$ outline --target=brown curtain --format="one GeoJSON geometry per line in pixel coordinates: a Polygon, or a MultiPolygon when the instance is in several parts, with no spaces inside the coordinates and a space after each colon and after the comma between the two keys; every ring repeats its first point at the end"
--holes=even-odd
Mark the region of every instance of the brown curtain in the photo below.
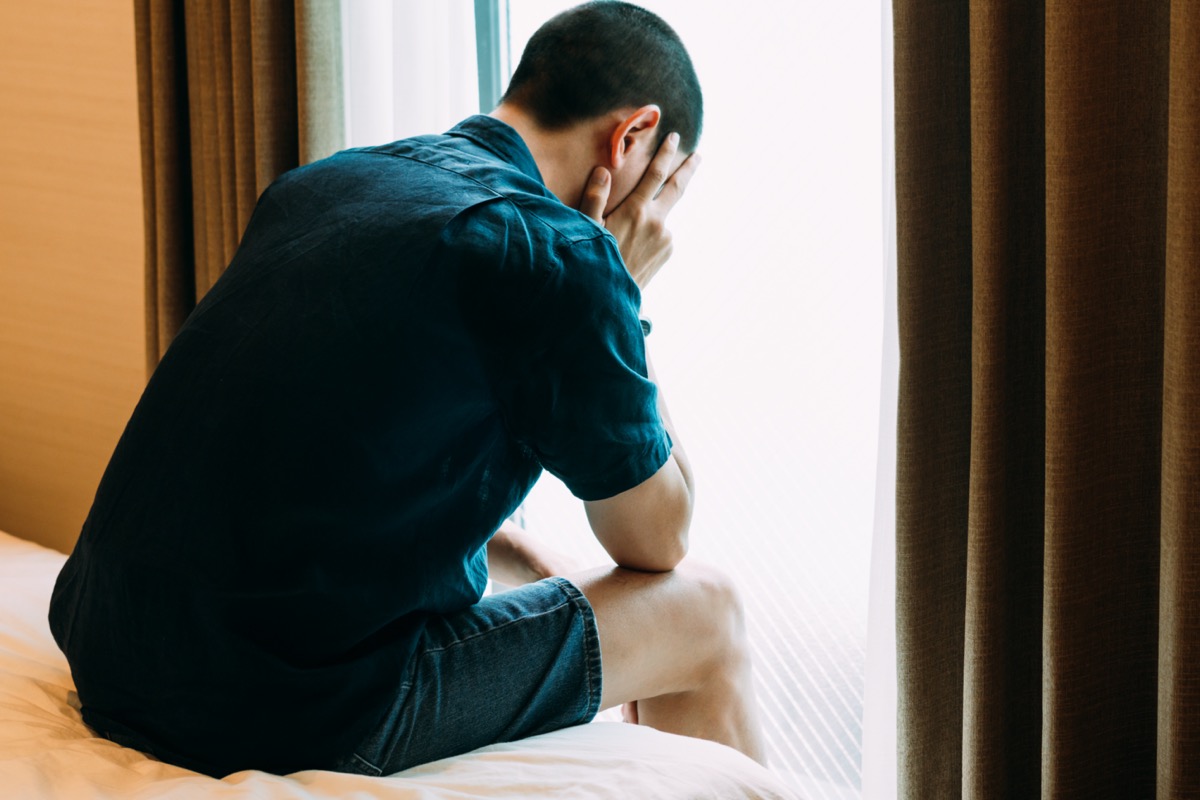
{"type": "Polygon", "coordinates": [[[894,0],[898,271],[901,364],[898,439],[897,522],[900,796],[906,798],[1200,798],[1200,3],[1189,0],[968,0],[894,0]]]}
{"type": "Polygon", "coordinates": [[[339,0],[135,0],[146,246],[147,364],[151,372],[187,315],[228,264],[260,193],[279,173],[330,154],[342,146],[341,32],[339,0]]]}

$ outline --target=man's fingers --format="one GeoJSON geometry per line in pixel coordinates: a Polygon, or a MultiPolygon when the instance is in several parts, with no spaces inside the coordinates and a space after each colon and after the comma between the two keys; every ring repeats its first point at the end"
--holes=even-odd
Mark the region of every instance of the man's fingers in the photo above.
{"type": "Polygon", "coordinates": [[[657,200],[661,204],[668,210],[676,204],[682,196],[700,164],[701,158],[698,152],[693,152],[679,167],[662,188],[657,200]]]}
{"type": "Polygon", "coordinates": [[[580,203],[580,211],[597,222],[603,225],[603,212],[606,206],[611,188],[611,176],[605,168],[597,166],[593,171],[589,178],[580,203]]]}
{"type": "Polygon", "coordinates": [[[678,147],[680,136],[676,133],[671,133],[665,139],[647,168],[646,172],[631,195],[640,199],[645,202],[653,200],[662,188],[670,176],[670,166],[678,147]]]}

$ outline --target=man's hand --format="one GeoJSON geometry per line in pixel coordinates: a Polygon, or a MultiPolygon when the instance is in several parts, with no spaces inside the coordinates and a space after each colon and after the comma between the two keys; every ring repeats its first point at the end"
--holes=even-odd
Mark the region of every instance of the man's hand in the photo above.
{"type": "Polygon", "coordinates": [[[664,223],[667,215],[681,197],[700,163],[699,153],[692,153],[672,174],[669,170],[678,149],[679,135],[673,132],[663,142],[639,183],[608,217],[603,217],[612,184],[611,176],[604,167],[595,167],[584,191],[580,210],[610,230],[617,239],[626,268],[643,291],[672,253],[671,234],[664,223]]]}

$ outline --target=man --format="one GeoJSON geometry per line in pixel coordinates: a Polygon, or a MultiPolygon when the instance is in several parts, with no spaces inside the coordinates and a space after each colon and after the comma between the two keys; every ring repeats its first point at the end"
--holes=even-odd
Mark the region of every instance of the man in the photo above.
{"type": "Polygon", "coordinates": [[[739,604],[728,580],[684,562],[693,496],[692,475],[644,356],[639,294],[671,253],[664,220],[697,168],[702,96],[679,37],[656,16],[623,2],[581,6],[550,21],[533,37],[503,101],[491,116],[470,118],[448,133],[341,153],[283,176],[264,192],[230,267],[190,316],[152,377],[110,462],[77,546],[54,588],[50,624],[72,667],[86,722],[113,740],[215,776],[250,767],[279,773],[321,767],[380,775],[484,745],[589,721],[600,708],[623,705],[629,721],[729,744],[761,759],[739,604]],[[555,556],[505,521],[544,468],[556,473],[584,502],[592,528],[615,565],[563,577],[555,556]],[[481,598],[489,573],[517,589],[481,598]]]}

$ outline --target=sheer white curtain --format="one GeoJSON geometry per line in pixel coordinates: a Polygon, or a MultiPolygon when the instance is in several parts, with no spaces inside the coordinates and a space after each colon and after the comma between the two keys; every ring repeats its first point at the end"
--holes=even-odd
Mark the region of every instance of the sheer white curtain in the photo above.
{"type": "Polygon", "coordinates": [[[872,550],[863,730],[863,797],[872,800],[894,800],[897,795],[897,707],[895,613],[895,505],[896,443],[899,355],[897,303],[896,236],[892,8],[891,0],[882,0],[882,53],[883,231],[885,280],[883,346],[875,525],[872,550]]]}
{"type": "Polygon", "coordinates": [[[383,143],[413,135],[442,132],[479,109],[473,0],[348,0],[342,3],[346,91],[346,143],[351,147],[383,143]]]}

